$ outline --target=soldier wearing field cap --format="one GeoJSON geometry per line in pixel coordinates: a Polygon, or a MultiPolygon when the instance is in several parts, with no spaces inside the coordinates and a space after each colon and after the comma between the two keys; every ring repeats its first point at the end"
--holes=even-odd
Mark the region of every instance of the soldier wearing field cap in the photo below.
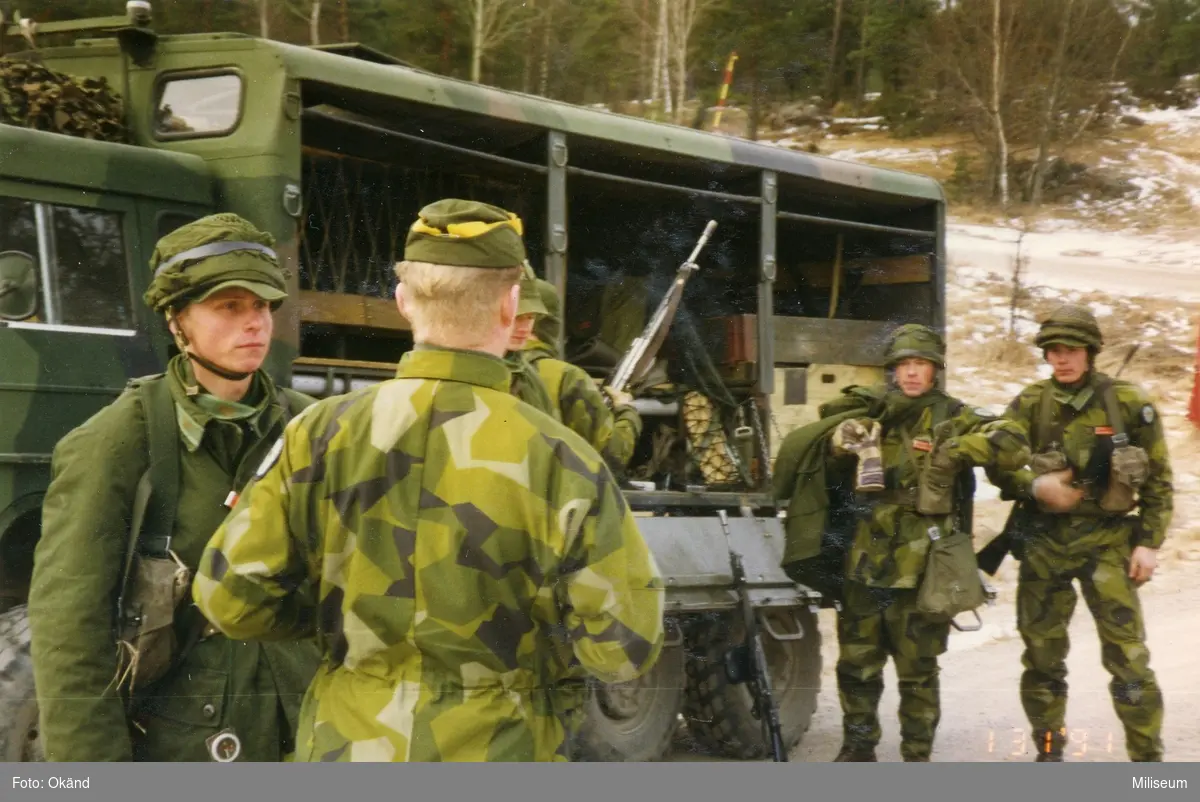
{"type": "Polygon", "coordinates": [[[43,534],[36,549],[29,603],[33,661],[45,755],[52,761],[188,761],[216,759],[279,761],[290,753],[302,696],[318,664],[314,643],[239,644],[212,630],[189,602],[187,588],[204,548],[239,491],[282,433],[288,416],[313,400],[275,385],[261,368],[273,338],[272,310],[288,295],[271,236],[235,214],[217,214],[189,223],[160,239],[151,259],[152,279],[143,299],[156,312],[163,315],[180,350],[163,375],[137,380],[118,398],[60,441],[53,454],[52,479],[43,507],[43,534]],[[142,507],[139,489],[143,474],[154,478],[148,506],[142,507]],[[143,525],[131,550],[131,522],[141,516],[143,525]],[[140,615],[140,631],[125,626],[132,611],[140,615]]]}
{"type": "Polygon", "coordinates": [[[324,659],[304,701],[296,759],[310,761],[567,761],[588,674],[610,683],[632,680],[651,668],[663,647],[663,582],[611,474],[594,450],[569,429],[509,394],[511,375],[503,360],[519,306],[519,280],[525,255],[520,218],[494,206],[450,198],[424,207],[408,233],[396,294],[399,310],[411,321],[416,347],[403,356],[393,380],[316,404],[293,422],[206,550],[193,596],[209,619],[230,637],[275,639],[317,636],[324,659]]]}
{"type": "Polygon", "coordinates": [[[632,395],[607,387],[597,390],[595,383],[583,369],[557,358],[556,347],[562,335],[561,305],[554,285],[538,279],[538,288],[548,312],[535,323],[533,335],[525,345],[528,360],[532,363],[559,409],[564,423],[590,441],[615,471],[621,471],[628,466],[642,430],[642,421],[632,404],[632,395]]]}
{"type": "Polygon", "coordinates": [[[1135,384],[1107,376],[1095,369],[1095,358],[1103,346],[1103,337],[1092,311],[1084,306],[1069,304],[1058,308],[1044,320],[1035,340],[1053,371],[1051,378],[1031,384],[1012,401],[1006,416],[1028,428],[1033,454],[1028,468],[995,473],[994,480],[1003,489],[1003,498],[1016,501],[1003,537],[1015,537],[1013,553],[1019,560],[1017,622],[1025,645],[1020,697],[1031,727],[1039,762],[1062,762],[1067,741],[1066,729],[1068,629],[1078,599],[1072,582],[1078,580],[1101,642],[1102,662],[1112,677],[1109,687],[1115,711],[1124,726],[1127,752],[1132,761],[1162,761],[1163,697],[1150,663],[1137,587],[1152,578],[1173,510],[1172,474],[1160,416],[1145,392],[1135,384]]]}

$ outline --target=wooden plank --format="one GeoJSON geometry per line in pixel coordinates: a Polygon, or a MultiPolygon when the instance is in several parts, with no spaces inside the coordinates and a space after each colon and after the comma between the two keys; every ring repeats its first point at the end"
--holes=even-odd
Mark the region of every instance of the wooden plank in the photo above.
{"type": "Polygon", "coordinates": [[[774,321],[775,329],[775,364],[836,364],[874,366],[882,365],[886,340],[895,324],[885,321],[872,321],[807,318],[776,316],[774,321]]]}
{"type": "MultiPolygon", "coordinates": [[[[843,263],[843,286],[848,275],[853,271],[858,273],[856,280],[862,286],[926,283],[932,278],[931,256],[923,254],[909,256],[851,260],[843,263]]],[[[776,282],[777,288],[784,290],[792,290],[800,288],[826,289],[831,286],[834,263],[830,261],[801,263],[781,269],[776,282]]]]}
{"type": "Polygon", "coordinates": [[[341,370],[364,370],[381,371],[390,374],[394,374],[396,367],[395,363],[389,363],[358,360],[312,357],[299,357],[293,361],[293,366],[325,369],[330,368],[341,370]]]}
{"type": "Polygon", "coordinates": [[[411,325],[399,312],[393,300],[351,294],[308,291],[300,291],[298,302],[301,322],[311,323],[402,331],[411,331],[411,325]]]}

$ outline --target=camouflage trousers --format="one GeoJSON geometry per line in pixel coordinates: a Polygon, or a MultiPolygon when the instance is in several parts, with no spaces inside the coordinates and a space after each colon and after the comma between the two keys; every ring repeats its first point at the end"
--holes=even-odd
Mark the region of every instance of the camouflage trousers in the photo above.
{"type": "Polygon", "coordinates": [[[883,672],[889,656],[893,660],[898,680],[900,700],[899,711],[902,738],[901,753],[905,760],[929,760],[940,715],[939,670],[937,659],[946,649],[950,624],[947,619],[930,617],[917,610],[917,589],[874,588],[849,580],[844,585],[843,607],[838,616],[839,658],[836,671],[843,716],[844,744],[857,751],[873,750],[882,738],[877,710],[884,686],[883,672]]]}
{"type": "Polygon", "coordinates": [[[1154,673],[1150,667],[1142,613],[1135,586],[1128,576],[1129,547],[1117,546],[1093,550],[1091,554],[1067,557],[1055,544],[1031,542],[1027,547],[1019,574],[1017,608],[1018,627],[1025,644],[1020,698],[1032,729],[1034,744],[1045,751],[1047,742],[1057,749],[1065,747],[1065,720],[1067,700],[1066,661],[1069,649],[1068,628],[1078,599],[1072,581],[1078,579],[1085,602],[1094,618],[1101,645],[1102,664],[1112,677],[1109,688],[1115,711],[1124,726],[1128,756],[1134,761],[1161,761],[1162,753],[1163,698],[1154,673]]]}

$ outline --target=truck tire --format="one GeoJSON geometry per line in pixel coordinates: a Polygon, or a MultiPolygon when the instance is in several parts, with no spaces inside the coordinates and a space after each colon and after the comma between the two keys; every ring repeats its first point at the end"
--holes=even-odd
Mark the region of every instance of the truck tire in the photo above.
{"type": "Polygon", "coordinates": [[[660,659],[646,675],[632,682],[613,685],[598,684],[589,695],[582,724],[576,737],[575,759],[584,762],[654,762],[664,760],[670,754],[674,737],[679,728],[685,693],[684,649],[679,646],[668,646],[663,649],[660,659]]]}
{"type": "MultiPolygon", "coordinates": [[[[730,648],[741,641],[743,627],[740,620],[732,616],[711,616],[697,620],[687,631],[687,682],[684,718],[689,735],[703,751],[739,760],[761,759],[770,756],[764,740],[762,722],[753,714],[753,702],[747,686],[731,684],[725,672],[724,656],[730,648]]],[[[822,670],[821,637],[815,614],[803,607],[769,613],[773,629],[786,634],[797,633],[797,623],[804,631],[800,640],[779,641],[763,630],[763,645],[769,667],[774,698],[778,707],[784,745],[789,754],[802,739],[816,710],[822,670]]]]}
{"type": "Polygon", "coordinates": [[[20,605],[0,615],[0,762],[44,762],[38,730],[38,709],[35,692],[30,646],[29,625],[25,607],[20,605]]]}

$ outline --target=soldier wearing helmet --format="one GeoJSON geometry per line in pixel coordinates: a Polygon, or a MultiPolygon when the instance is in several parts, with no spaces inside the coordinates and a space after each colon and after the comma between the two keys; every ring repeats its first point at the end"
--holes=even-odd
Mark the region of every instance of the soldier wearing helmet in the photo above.
{"type": "Polygon", "coordinates": [[[521,283],[521,306],[510,344],[510,365],[514,372],[514,394],[533,405],[548,404],[547,412],[584,438],[601,454],[614,473],[621,475],[632,457],[641,429],[641,419],[632,405],[632,396],[606,388],[602,391],[583,369],[557,358],[556,349],[562,327],[559,299],[554,285],[537,278],[528,265],[521,283]]]}
{"type": "MultiPolygon", "coordinates": [[[[881,733],[878,714],[885,666],[890,656],[899,681],[902,758],[912,762],[930,761],[940,713],[938,657],[946,649],[951,617],[922,608],[920,599],[932,537],[969,531],[974,466],[1021,466],[1029,456],[1021,427],[945,394],[937,385],[937,373],[946,366],[943,337],[926,326],[907,324],[893,331],[884,354],[891,381],[883,387],[847,387],[840,398],[821,407],[821,420],[793,432],[782,443],[776,463],[775,496],[789,503],[784,567],[797,581],[811,583],[815,574],[839,571],[838,577],[815,576],[815,584],[842,598],[838,619],[839,658],[836,671],[843,714],[843,743],[836,762],[874,762],[881,733]],[[839,565],[829,558],[844,553],[839,565]]],[[[979,579],[972,562],[969,579],[979,579]]]]}
{"type": "Polygon", "coordinates": [[[52,761],[193,761],[236,756],[253,761],[279,761],[292,751],[300,697],[318,664],[314,643],[236,643],[213,631],[189,604],[170,605],[170,598],[184,596],[203,549],[241,488],[281,434],[288,418],[313,400],[277,386],[261,368],[272,341],[272,308],[287,296],[285,280],[269,236],[235,214],[219,214],[196,220],[161,238],[151,258],[152,281],[143,298],[150,307],[165,317],[180,351],[163,374],[134,381],[118,399],[59,441],[53,456],[53,477],[43,505],[43,535],[37,547],[29,600],[33,660],[45,754],[52,761]],[[148,635],[139,639],[124,630],[131,609],[140,612],[148,635]],[[139,484],[144,474],[152,479],[150,501],[141,517],[139,484]],[[143,518],[137,542],[131,542],[131,520],[143,518]],[[166,608],[152,607],[155,592],[166,593],[166,608]],[[111,603],[115,595],[131,603],[115,611],[111,603]],[[157,567],[168,567],[163,588],[157,567]],[[221,754],[212,750],[221,732],[221,754]]]}
{"type": "Polygon", "coordinates": [[[1163,696],[1149,662],[1137,588],[1152,577],[1172,514],[1172,474],[1159,413],[1141,388],[1095,370],[1095,358],[1105,343],[1095,317],[1088,307],[1070,304],[1057,309],[1043,321],[1035,340],[1053,371],[1051,378],[1029,385],[1012,402],[1006,416],[1029,430],[1033,456],[1027,469],[994,472],[993,479],[1003,490],[1003,498],[1017,501],[1003,536],[1015,538],[1014,556],[1020,559],[1017,607],[1018,624],[1025,645],[1020,693],[1040,762],[1061,762],[1065,749],[1067,630],[1077,602],[1073,581],[1078,580],[1100,637],[1114,707],[1125,728],[1127,753],[1132,761],[1162,761],[1163,696]]]}
{"type": "Polygon", "coordinates": [[[654,666],[663,645],[663,582],[615,481],[599,456],[579,435],[510,394],[511,374],[503,360],[519,307],[519,283],[525,252],[520,218],[494,205],[448,198],[424,207],[408,232],[396,295],[399,311],[412,322],[415,347],[401,358],[395,379],[316,404],[289,428],[206,549],[192,598],[210,621],[231,637],[304,637],[315,631],[325,658],[304,699],[297,761],[568,761],[589,674],[609,683],[633,680],[654,666]]]}

